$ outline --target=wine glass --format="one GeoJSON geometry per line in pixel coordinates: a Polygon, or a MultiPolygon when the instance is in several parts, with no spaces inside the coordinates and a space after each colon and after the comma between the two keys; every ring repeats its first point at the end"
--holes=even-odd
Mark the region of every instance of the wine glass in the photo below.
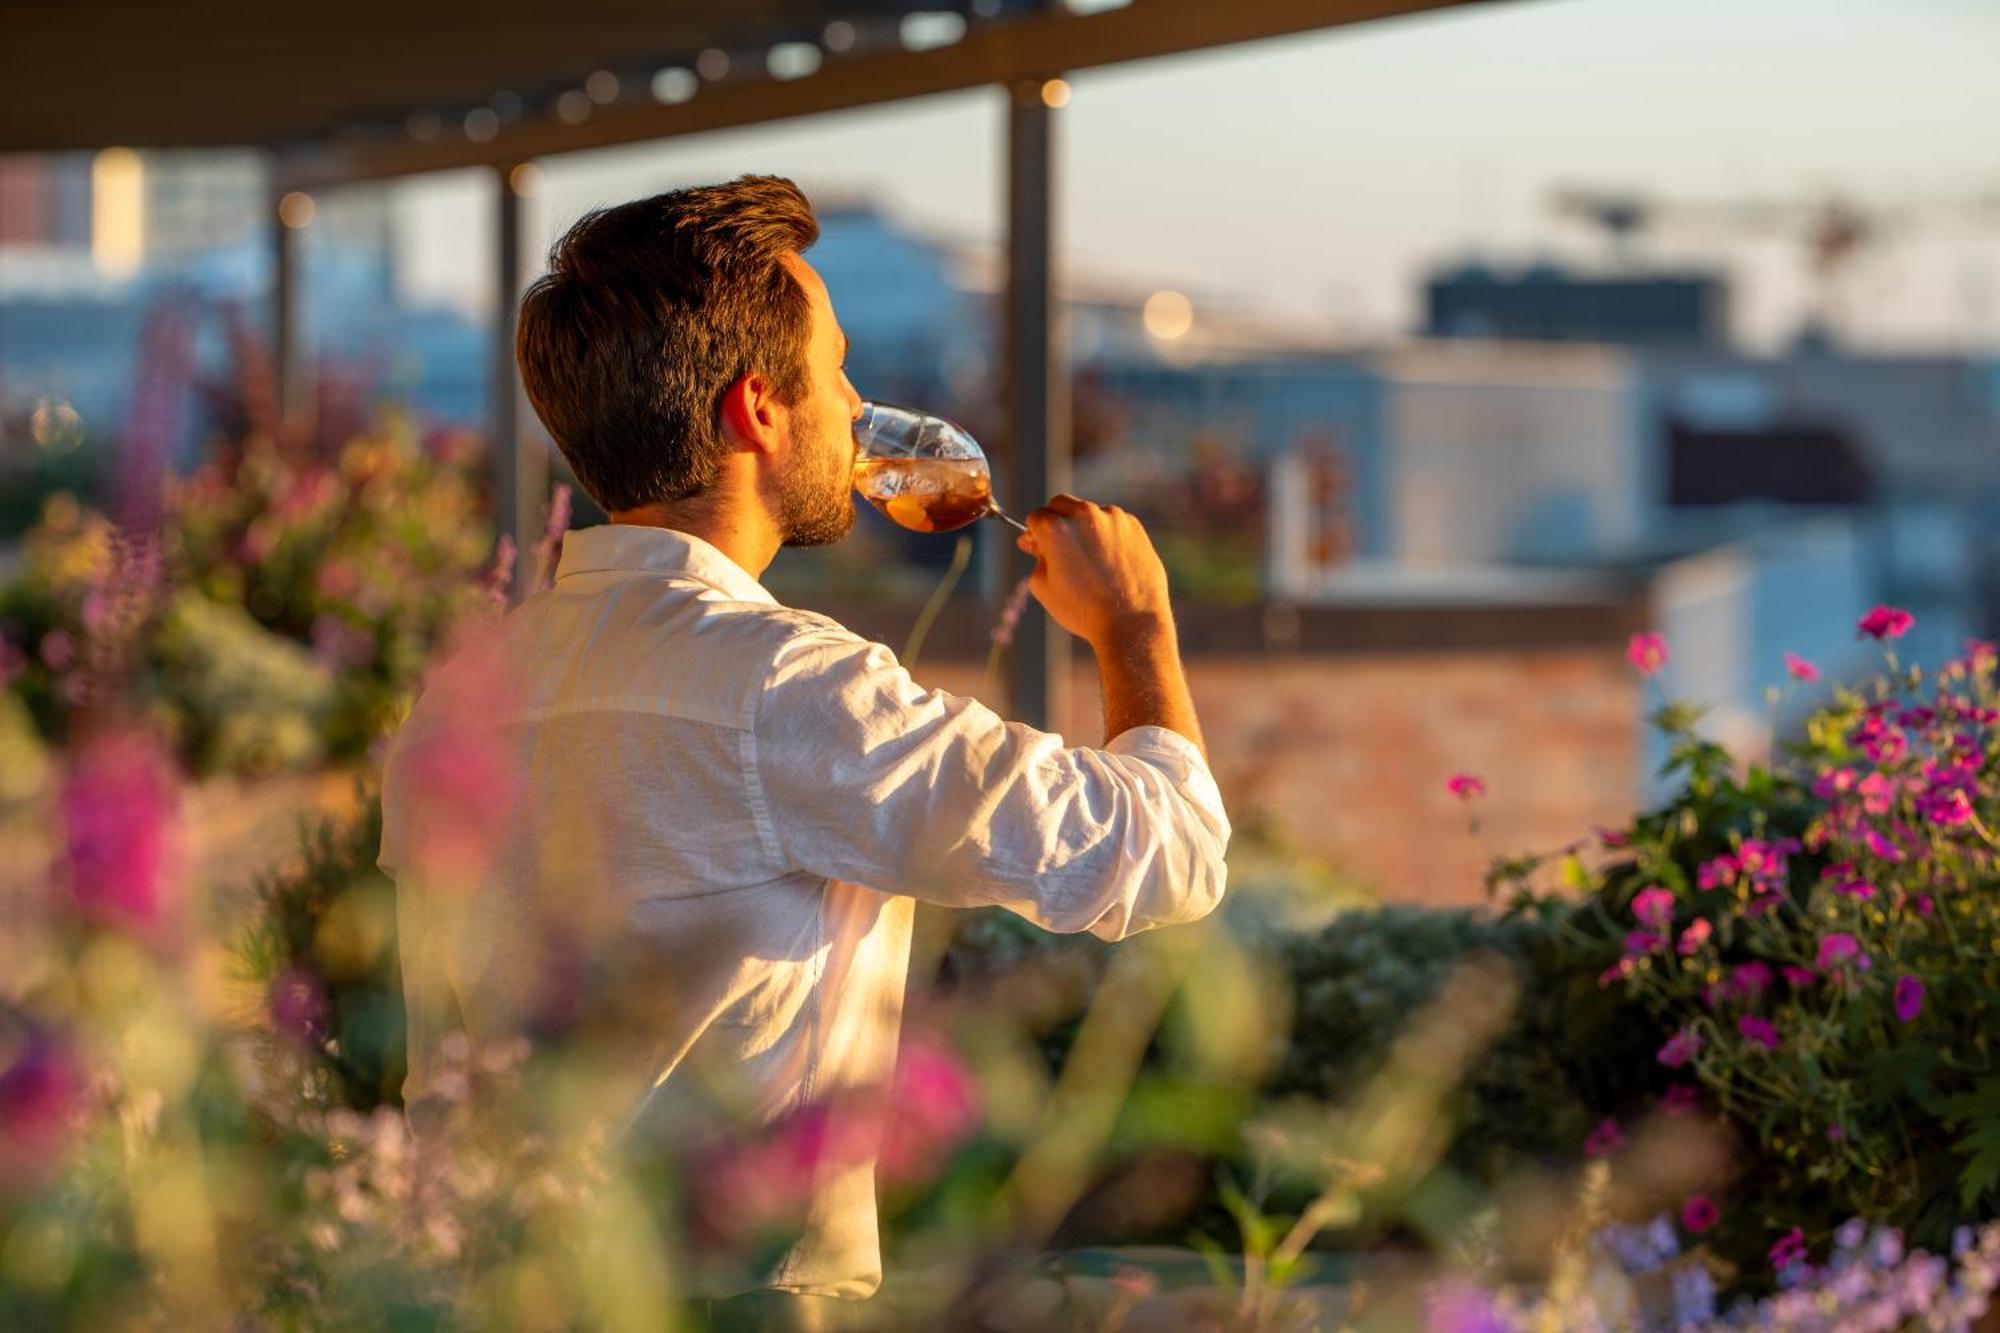
{"type": "Polygon", "coordinates": [[[878,510],[903,528],[926,533],[953,531],[985,517],[997,517],[1025,533],[1026,526],[1004,513],[992,497],[990,467],[978,443],[961,427],[946,419],[906,407],[866,402],[853,430],[858,449],[855,466],[855,488],[878,510]]]}

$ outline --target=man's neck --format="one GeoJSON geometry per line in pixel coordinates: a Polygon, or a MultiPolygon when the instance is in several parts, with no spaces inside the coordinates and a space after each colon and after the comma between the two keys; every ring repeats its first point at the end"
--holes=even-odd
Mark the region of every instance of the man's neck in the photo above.
{"type": "Polygon", "coordinates": [[[775,527],[761,510],[751,514],[743,506],[681,503],[657,504],[613,513],[608,516],[613,523],[661,527],[698,537],[723,553],[755,579],[760,579],[782,544],[775,527]]]}

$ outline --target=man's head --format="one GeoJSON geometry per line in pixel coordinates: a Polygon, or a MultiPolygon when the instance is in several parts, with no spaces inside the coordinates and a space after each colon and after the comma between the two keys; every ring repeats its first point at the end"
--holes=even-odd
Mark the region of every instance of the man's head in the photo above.
{"type": "Polygon", "coordinates": [[[846,348],[823,283],[799,255],[818,238],[818,225],[804,195],[787,179],[747,176],[729,184],[674,191],[585,215],[555,244],[546,274],[529,288],[520,307],[516,352],[526,393],[582,486],[610,514],[706,498],[729,476],[755,475],[757,493],[787,545],[815,545],[839,539],[853,524],[851,423],[860,405],[841,368],[846,348]],[[754,474],[730,466],[738,454],[758,460],[754,474]]]}

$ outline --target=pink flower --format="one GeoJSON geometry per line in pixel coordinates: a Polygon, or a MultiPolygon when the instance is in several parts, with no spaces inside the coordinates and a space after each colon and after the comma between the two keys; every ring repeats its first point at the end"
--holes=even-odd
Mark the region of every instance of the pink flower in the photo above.
{"type": "Polygon", "coordinates": [[[1627,658],[1640,676],[1649,678],[1657,674],[1669,659],[1667,644],[1663,636],[1655,632],[1633,633],[1628,643],[1627,658]]]}
{"type": "Polygon", "coordinates": [[[132,731],[102,736],[83,743],[64,780],[61,802],[71,892],[78,907],[91,918],[147,928],[158,927],[179,880],[178,788],[163,752],[152,739],[132,731]]]}
{"type": "Polygon", "coordinates": [[[1758,1015],[1746,1014],[1740,1017],[1738,1023],[1739,1032],[1747,1040],[1768,1049],[1776,1049],[1779,1044],[1779,1038],[1776,1028],[1766,1019],[1758,1015]]]}
{"type": "Polygon", "coordinates": [[[1697,887],[1704,891],[1732,885],[1741,869],[1740,861],[1733,855],[1725,853],[1702,863],[1697,871],[1697,887]]]}
{"type": "Polygon", "coordinates": [[[1787,671],[1792,678],[1807,683],[1816,682],[1820,677],[1819,668],[1809,661],[1787,650],[1783,655],[1784,663],[1787,671]]]}
{"type": "Polygon", "coordinates": [[[1818,973],[1812,968],[1794,964],[1781,965],[1780,971],[1787,983],[1795,989],[1801,989],[1812,984],[1818,980],[1818,973]]]}
{"type": "Polygon", "coordinates": [[[1448,793],[1464,801],[1483,796],[1486,792],[1486,785],[1482,779],[1472,774],[1461,772],[1450,776],[1445,785],[1448,793]]]}
{"type": "Polygon", "coordinates": [[[1707,1194],[1698,1194],[1686,1199],[1681,1212],[1682,1226],[1691,1233],[1700,1234],[1712,1229],[1719,1220],[1719,1208],[1707,1194]]]}
{"type": "Polygon", "coordinates": [[[1977,639],[1968,639],[1964,644],[1966,666],[1973,673],[1991,671],[2000,661],[2000,648],[1991,642],[1977,639]]]}
{"type": "Polygon", "coordinates": [[[1905,610],[1878,604],[1857,621],[1858,634],[1880,640],[1888,640],[1900,637],[1913,625],[1913,616],[1905,610]]]}
{"type": "Polygon", "coordinates": [[[1615,1119],[1605,1118],[1587,1136],[1584,1145],[1585,1157],[1593,1159],[1609,1156],[1625,1144],[1626,1136],[1615,1119]]]}
{"type": "Polygon", "coordinates": [[[1673,893],[1664,887],[1654,885],[1642,889],[1633,897],[1632,908],[1635,919],[1645,926],[1656,928],[1662,928],[1670,924],[1673,918],[1675,901],[1673,893]]]}
{"type": "Polygon", "coordinates": [[[978,1088],[967,1068],[950,1047],[936,1038],[912,1031],[903,1038],[890,1099],[890,1109],[881,1158],[882,1177],[891,1184],[926,1179],[934,1174],[950,1154],[974,1132],[981,1117],[978,1088]]]}
{"type": "MultiPolygon", "coordinates": [[[[1622,848],[1628,846],[1630,841],[1629,835],[1625,832],[1598,826],[1594,830],[1601,844],[1608,848],[1622,848]]],[[[0,680],[0,684],[4,684],[4,680],[0,680]]]]}
{"type": "Polygon", "coordinates": [[[1656,1056],[1657,1061],[1666,1067],[1675,1068],[1683,1066],[1698,1053],[1703,1044],[1700,1035],[1691,1028],[1682,1028],[1662,1045],[1656,1056]]]}
{"type": "Polygon", "coordinates": [[[1769,1257],[1774,1269],[1782,1271],[1804,1260],[1807,1254],[1807,1248],[1801,1229],[1795,1226],[1777,1241],[1769,1250],[1769,1257]]]}
{"type": "Polygon", "coordinates": [[[1895,802],[1896,784],[1881,772],[1869,773],[1859,784],[1856,790],[1862,799],[1862,807],[1867,814],[1880,816],[1887,813],[1895,802]]]}
{"type": "Polygon", "coordinates": [[[1697,952],[1712,934],[1712,925],[1709,920],[1697,918],[1683,931],[1678,942],[1678,952],[1683,956],[1690,956],[1697,952]]]}
{"type": "Polygon", "coordinates": [[[1854,935],[1844,932],[1835,932],[1824,936],[1820,942],[1817,957],[1818,967],[1824,972],[1860,956],[1860,946],[1854,935]]]}
{"type": "Polygon", "coordinates": [[[1898,1020],[1906,1024],[1912,1022],[1921,1013],[1925,995],[1925,985],[1921,979],[1912,975],[1902,975],[1895,983],[1893,997],[1894,1011],[1898,1020]]]}

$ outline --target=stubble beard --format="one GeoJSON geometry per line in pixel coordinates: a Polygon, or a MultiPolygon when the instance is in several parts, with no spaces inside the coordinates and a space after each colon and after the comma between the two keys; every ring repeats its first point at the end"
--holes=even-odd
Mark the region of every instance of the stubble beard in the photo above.
{"type": "MultiPolygon", "coordinates": [[[[850,531],[857,517],[852,494],[852,452],[828,445],[811,464],[792,469],[780,479],[777,497],[778,518],[784,547],[812,547],[836,543],[850,531]]],[[[827,436],[818,419],[796,421],[801,437],[819,441],[827,436]]]]}

